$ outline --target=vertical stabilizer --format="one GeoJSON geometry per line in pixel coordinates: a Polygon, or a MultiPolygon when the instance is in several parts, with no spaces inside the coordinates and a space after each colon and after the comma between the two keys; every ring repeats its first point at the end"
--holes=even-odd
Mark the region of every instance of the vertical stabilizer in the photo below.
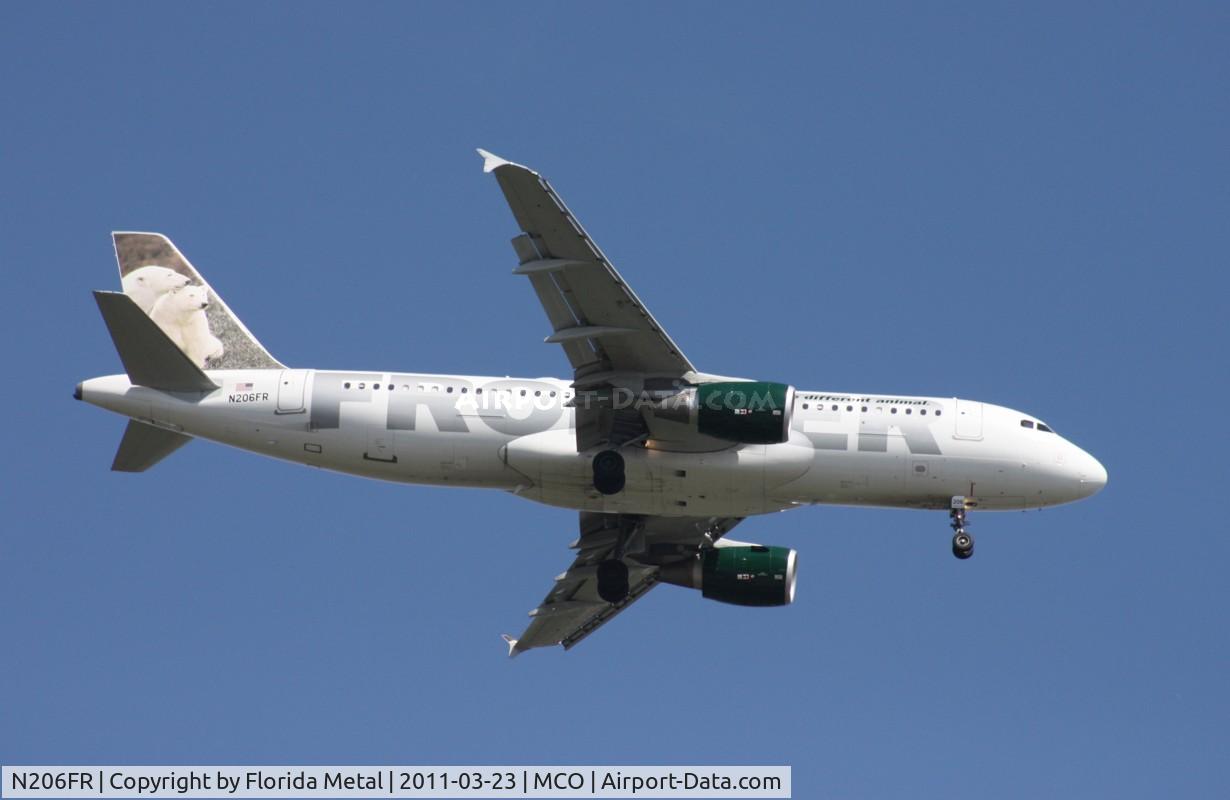
{"type": "Polygon", "coordinates": [[[283,366],[262,346],[168,238],[158,233],[118,232],[112,234],[124,292],[199,369],[277,369],[283,366]]]}

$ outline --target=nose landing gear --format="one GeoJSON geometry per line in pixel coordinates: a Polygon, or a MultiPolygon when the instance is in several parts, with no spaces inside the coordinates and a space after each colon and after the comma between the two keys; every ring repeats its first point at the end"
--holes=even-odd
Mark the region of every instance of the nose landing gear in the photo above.
{"type": "Polygon", "coordinates": [[[966,510],[973,507],[975,503],[963,496],[954,496],[951,502],[950,525],[954,531],[952,546],[953,555],[960,560],[966,560],[972,556],[974,547],[974,539],[966,530],[966,510]]]}

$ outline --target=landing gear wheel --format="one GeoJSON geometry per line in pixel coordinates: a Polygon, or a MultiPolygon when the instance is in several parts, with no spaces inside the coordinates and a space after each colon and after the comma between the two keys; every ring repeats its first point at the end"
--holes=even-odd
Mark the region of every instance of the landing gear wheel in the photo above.
{"type": "Polygon", "coordinates": [[[970,502],[965,496],[954,496],[951,501],[950,526],[954,531],[954,536],[952,542],[952,551],[954,556],[960,560],[965,560],[971,557],[973,553],[974,543],[973,537],[966,531],[966,510],[977,502],[970,502]]]}
{"type": "Polygon", "coordinates": [[[599,563],[597,570],[598,595],[605,601],[609,603],[619,603],[625,600],[629,593],[629,578],[628,567],[623,561],[615,559],[609,559],[599,563]]]}
{"type": "Polygon", "coordinates": [[[593,459],[592,464],[594,489],[605,495],[613,495],[623,490],[626,481],[625,474],[625,463],[623,457],[617,452],[613,450],[605,450],[598,453],[593,459]]]}
{"type": "Polygon", "coordinates": [[[953,556],[961,560],[969,559],[973,554],[974,542],[973,537],[965,531],[959,531],[953,536],[952,547],[953,556]]]}

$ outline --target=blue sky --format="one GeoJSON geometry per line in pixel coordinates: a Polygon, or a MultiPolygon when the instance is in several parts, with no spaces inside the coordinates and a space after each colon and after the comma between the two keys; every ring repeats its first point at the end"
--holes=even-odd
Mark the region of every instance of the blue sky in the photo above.
{"type": "Polygon", "coordinates": [[[1223,797],[1230,788],[1230,710],[1224,424],[1230,199],[1230,16],[1221,4],[948,5],[636,4],[122,5],[0,4],[0,66],[7,80],[0,138],[0,251],[10,372],[0,535],[0,763],[792,763],[796,797],[1223,797]],[[512,275],[514,222],[472,148],[480,146],[543,171],[691,359],[703,369],[820,389],[969,396],[1035,413],[1107,464],[1111,485],[1091,502],[1033,513],[975,514],[976,558],[957,563],[942,513],[816,508],[747,521],[739,538],[800,549],[799,601],[785,609],[735,609],[665,586],[572,652],[535,652],[508,662],[497,634],[517,630],[568,559],[575,515],[500,494],[367,483],[196,442],[143,476],[108,472],[123,421],[70,399],[74,382],[120,369],[88,290],[118,287],[109,230],[167,232],[269,349],[292,366],[548,376],[567,371],[529,286],[512,275]]]}

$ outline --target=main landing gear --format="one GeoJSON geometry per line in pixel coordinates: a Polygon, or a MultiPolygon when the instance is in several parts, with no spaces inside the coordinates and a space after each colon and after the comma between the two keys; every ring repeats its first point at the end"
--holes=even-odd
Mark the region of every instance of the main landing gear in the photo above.
{"type": "Polygon", "coordinates": [[[608,559],[599,563],[597,567],[597,590],[600,597],[608,603],[619,603],[624,601],[628,596],[630,590],[629,577],[629,569],[625,562],[619,559],[608,559]]]}
{"type": "Polygon", "coordinates": [[[623,490],[626,481],[624,457],[614,450],[602,450],[592,459],[593,485],[596,490],[605,495],[613,495],[623,490]]]}
{"type": "MultiPolygon", "coordinates": [[[[607,603],[621,603],[628,597],[630,589],[628,565],[622,560],[627,537],[626,531],[621,534],[611,558],[604,560],[597,565],[596,575],[598,595],[607,603]]],[[[623,490],[626,484],[625,461],[622,455],[614,450],[603,450],[594,456],[592,461],[593,487],[603,495],[614,495],[623,490]]]]}
{"type": "Polygon", "coordinates": [[[950,525],[954,531],[952,543],[952,552],[957,559],[964,560],[972,557],[974,546],[974,538],[966,531],[966,509],[973,507],[974,503],[963,496],[954,496],[951,502],[950,525]]]}
{"type": "Polygon", "coordinates": [[[629,566],[625,560],[630,539],[634,532],[632,526],[623,524],[622,519],[613,548],[607,558],[598,563],[596,570],[597,591],[601,599],[609,603],[616,604],[626,601],[630,592],[629,566]]]}

